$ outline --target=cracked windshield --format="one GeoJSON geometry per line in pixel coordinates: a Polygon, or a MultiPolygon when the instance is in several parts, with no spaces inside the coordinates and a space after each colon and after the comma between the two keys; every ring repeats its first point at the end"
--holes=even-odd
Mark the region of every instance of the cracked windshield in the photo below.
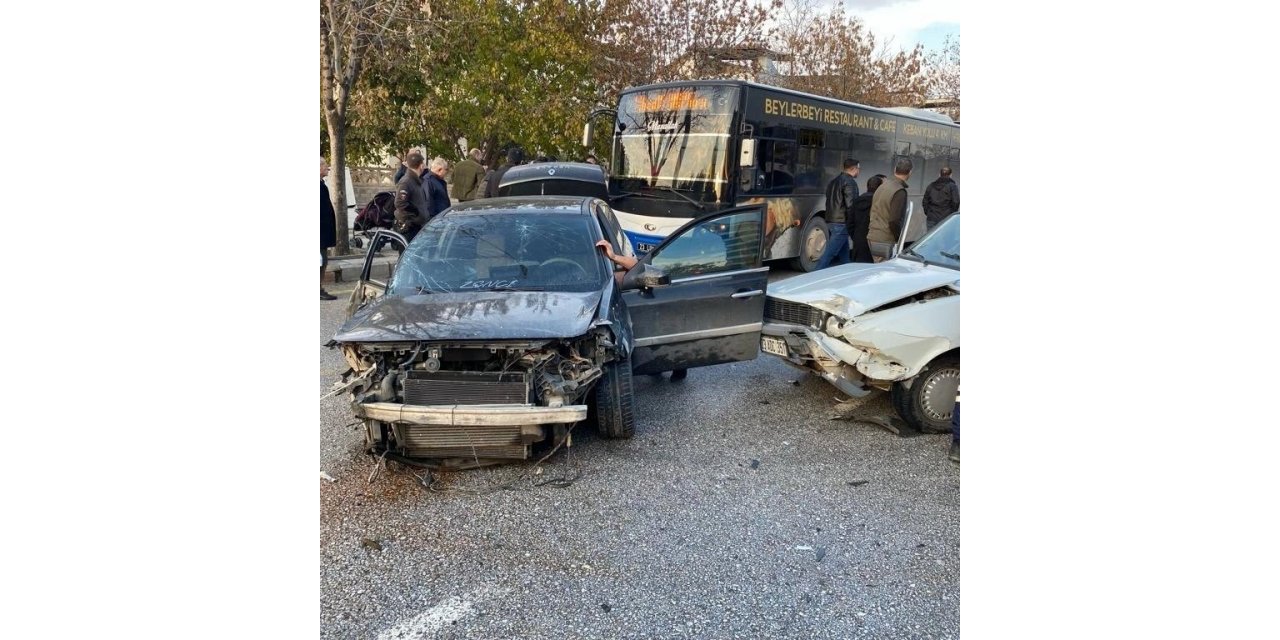
{"type": "Polygon", "coordinates": [[[606,276],[601,257],[594,247],[590,216],[552,213],[530,214],[515,213],[507,215],[447,215],[425,227],[406,250],[390,284],[390,294],[401,296],[460,291],[594,291],[606,276]]]}
{"type": "Polygon", "coordinates": [[[700,201],[717,201],[726,182],[732,113],[737,101],[737,89],[733,87],[690,87],[633,93],[622,97],[619,106],[614,189],[626,192],[656,188],[660,191],[674,189],[700,201]]]}

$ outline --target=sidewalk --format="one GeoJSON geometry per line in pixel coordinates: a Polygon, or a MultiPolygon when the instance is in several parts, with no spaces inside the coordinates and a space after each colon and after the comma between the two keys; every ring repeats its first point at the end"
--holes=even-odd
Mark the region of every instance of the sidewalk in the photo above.
{"type": "MultiPolygon", "coordinates": [[[[362,252],[358,254],[334,257],[329,259],[323,282],[331,283],[358,282],[365,262],[366,255],[362,252]]],[[[374,259],[371,271],[371,277],[382,282],[387,282],[399,256],[394,250],[385,249],[374,259]]]]}

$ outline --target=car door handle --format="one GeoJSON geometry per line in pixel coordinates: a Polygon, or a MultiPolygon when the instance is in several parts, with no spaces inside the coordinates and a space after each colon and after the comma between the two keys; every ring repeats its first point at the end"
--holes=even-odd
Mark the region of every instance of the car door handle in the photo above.
{"type": "Polygon", "coordinates": [[[765,294],[764,290],[752,290],[750,291],[742,291],[731,294],[731,297],[737,299],[742,299],[749,298],[765,294]]]}

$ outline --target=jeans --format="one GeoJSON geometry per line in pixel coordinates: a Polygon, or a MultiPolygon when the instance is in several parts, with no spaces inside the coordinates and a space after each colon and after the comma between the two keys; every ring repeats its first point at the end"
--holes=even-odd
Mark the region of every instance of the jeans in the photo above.
{"type": "Polygon", "coordinates": [[[816,263],[814,270],[822,269],[833,264],[839,265],[850,262],[849,238],[845,224],[829,223],[828,228],[830,233],[827,243],[821,256],[816,263]]]}

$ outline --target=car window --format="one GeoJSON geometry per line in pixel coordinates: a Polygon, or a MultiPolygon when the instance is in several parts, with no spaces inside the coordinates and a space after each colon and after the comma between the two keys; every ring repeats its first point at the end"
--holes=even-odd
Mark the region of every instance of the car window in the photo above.
{"type": "Polygon", "coordinates": [[[607,274],[593,244],[600,236],[594,220],[587,215],[530,212],[457,215],[447,214],[433,220],[419,232],[404,253],[390,283],[390,294],[397,295],[499,289],[573,291],[591,291],[599,288],[607,274]]]}
{"type": "Polygon", "coordinates": [[[712,274],[751,268],[759,266],[760,229],[758,212],[750,211],[711,218],[687,229],[659,251],[651,260],[651,264],[662,269],[673,278],[712,274]]]}

